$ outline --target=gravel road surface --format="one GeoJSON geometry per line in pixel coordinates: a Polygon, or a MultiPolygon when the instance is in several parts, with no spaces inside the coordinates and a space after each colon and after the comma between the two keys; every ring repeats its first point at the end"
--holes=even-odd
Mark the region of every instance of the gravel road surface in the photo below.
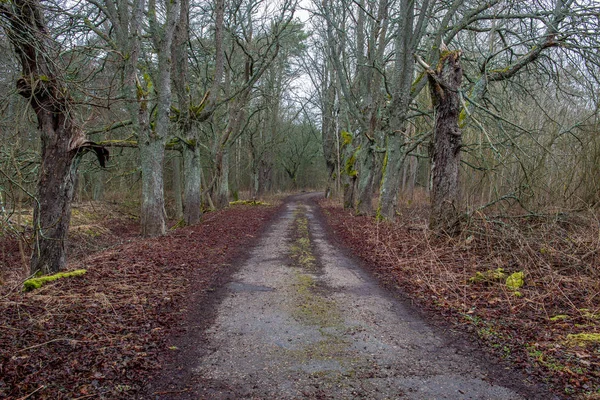
{"type": "Polygon", "coordinates": [[[259,399],[496,399],[519,399],[526,398],[509,388],[514,385],[502,385],[478,357],[472,357],[466,348],[449,344],[448,337],[431,327],[412,310],[381,287],[376,280],[329,240],[310,194],[295,197],[285,205],[286,209],[272,224],[227,286],[222,301],[218,304],[214,323],[204,334],[202,356],[193,363],[192,374],[199,378],[193,393],[201,398],[220,399],[254,398],[259,399]]]}

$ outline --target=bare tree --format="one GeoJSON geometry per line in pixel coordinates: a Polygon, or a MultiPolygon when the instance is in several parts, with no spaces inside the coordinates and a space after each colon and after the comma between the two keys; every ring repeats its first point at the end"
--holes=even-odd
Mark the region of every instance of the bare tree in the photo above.
{"type": "Polygon", "coordinates": [[[435,120],[432,161],[432,179],[430,229],[449,234],[457,233],[460,224],[459,217],[459,176],[461,141],[461,135],[458,123],[461,106],[459,90],[462,82],[463,73],[460,63],[461,52],[442,49],[442,53],[436,70],[423,63],[428,75],[430,92],[434,108],[435,120]]]}
{"type": "Polygon", "coordinates": [[[95,151],[102,166],[108,158],[108,152],[103,148],[87,140],[83,132],[76,124],[72,102],[68,89],[63,80],[57,45],[48,29],[40,3],[36,0],[17,0],[0,4],[0,14],[8,23],[4,27],[21,64],[22,76],[17,82],[18,93],[27,99],[36,115],[41,139],[41,162],[38,184],[37,196],[34,209],[34,249],[30,263],[32,273],[40,272],[47,273],[59,271],[65,267],[67,258],[65,245],[71,214],[71,205],[74,194],[74,186],[78,163],[83,153],[91,149],[95,151]]]}
{"type": "Polygon", "coordinates": [[[184,222],[188,225],[199,223],[201,216],[201,164],[199,124],[210,118],[217,108],[222,83],[224,68],[223,31],[225,4],[224,0],[215,0],[214,15],[214,22],[215,64],[213,81],[210,90],[195,105],[189,86],[190,77],[188,73],[188,50],[190,38],[189,30],[190,6],[189,0],[182,0],[178,24],[176,30],[173,48],[173,57],[175,61],[173,78],[174,88],[177,97],[179,110],[177,118],[182,151],[184,162],[184,222]]]}

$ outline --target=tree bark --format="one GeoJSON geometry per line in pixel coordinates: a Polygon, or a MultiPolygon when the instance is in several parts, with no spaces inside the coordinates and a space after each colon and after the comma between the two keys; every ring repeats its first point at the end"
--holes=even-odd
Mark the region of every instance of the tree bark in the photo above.
{"type": "Polygon", "coordinates": [[[259,161],[258,172],[258,180],[257,197],[262,198],[267,192],[271,190],[272,186],[272,180],[273,162],[271,158],[273,156],[270,154],[264,154],[262,159],[259,161]]]}
{"type": "Polygon", "coordinates": [[[183,220],[186,225],[194,225],[200,222],[202,214],[201,209],[201,166],[198,131],[195,119],[198,115],[192,115],[191,108],[192,102],[188,84],[188,55],[189,33],[189,11],[190,7],[189,0],[181,0],[179,20],[176,27],[173,40],[172,52],[175,62],[172,75],[173,86],[177,97],[179,111],[178,126],[184,141],[182,152],[183,160],[184,195],[183,200],[183,220]]]}
{"type": "MultiPolygon", "coordinates": [[[[56,70],[56,61],[51,53],[56,45],[48,31],[40,4],[37,0],[16,0],[0,7],[0,12],[7,18],[11,25],[8,35],[21,64],[22,76],[17,82],[17,92],[28,100],[36,115],[41,138],[41,162],[33,220],[34,227],[33,246],[30,268],[32,274],[39,272],[46,274],[60,271],[65,268],[67,263],[66,242],[70,220],[78,164],[81,156],[93,143],[86,140],[82,131],[76,126],[68,90],[59,79],[60,74],[56,70]]],[[[109,154],[104,148],[94,147],[102,167],[109,154]]]]}
{"type": "MultiPolygon", "coordinates": [[[[123,64],[122,89],[123,97],[127,99],[126,106],[132,121],[132,129],[137,135],[141,162],[142,178],[141,221],[141,232],[146,236],[162,235],[166,231],[164,201],[162,182],[164,155],[164,144],[167,140],[156,137],[156,132],[151,132],[149,105],[149,91],[143,80],[138,79],[138,66],[141,49],[142,29],[143,19],[146,9],[146,0],[135,0],[131,3],[118,1],[105,1],[107,12],[116,36],[116,49],[123,57],[123,64]],[[161,143],[156,143],[157,138],[162,144],[162,149],[158,149],[161,143]]],[[[162,57],[161,67],[164,63],[164,57],[162,57]]],[[[161,130],[164,123],[161,119],[161,130]]]]}
{"type": "Polygon", "coordinates": [[[166,19],[161,30],[156,20],[156,12],[154,0],[151,0],[149,5],[150,13],[150,28],[157,51],[158,63],[158,70],[155,88],[157,95],[155,130],[144,129],[139,141],[139,147],[142,170],[142,198],[141,213],[142,235],[149,237],[158,236],[166,234],[166,217],[164,195],[164,166],[165,148],[170,121],[171,95],[171,72],[172,68],[171,55],[171,48],[179,10],[179,4],[177,0],[169,0],[165,2],[166,10],[166,19]]]}
{"type": "Polygon", "coordinates": [[[214,204],[217,209],[223,209],[229,205],[229,149],[227,144],[220,151],[216,158],[217,162],[217,178],[215,192],[213,199],[214,204]]]}
{"type": "Polygon", "coordinates": [[[102,172],[98,170],[93,176],[93,192],[92,197],[94,201],[100,201],[104,200],[104,177],[102,172]]]}
{"type": "Polygon", "coordinates": [[[64,269],[67,263],[66,242],[71,214],[71,208],[74,192],[74,185],[77,167],[75,162],[75,152],[70,150],[69,142],[74,135],[72,122],[65,116],[58,116],[55,121],[49,108],[37,112],[42,134],[42,160],[38,184],[37,203],[34,209],[34,226],[33,251],[30,268],[32,274],[39,271],[44,274],[54,273],[64,269]]]}
{"type": "Polygon", "coordinates": [[[432,178],[430,228],[437,232],[453,235],[460,231],[459,197],[459,177],[461,138],[461,134],[458,124],[460,109],[459,89],[462,82],[462,69],[460,63],[460,51],[446,51],[441,57],[436,71],[428,70],[429,86],[435,114],[435,121],[432,163],[432,178]]]}
{"type": "Polygon", "coordinates": [[[390,117],[391,132],[387,133],[386,142],[386,152],[380,189],[379,203],[377,213],[378,219],[395,220],[398,202],[398,193],[400,188],[402,164],[405,158],[404,148],[406,131],[408,126],[407,117],[411,100],[411,84],[413,79],[414,63],[412,55],[412,48],[414,17],[414,2],[410,0],[402,0],[400,6],[400,17],[398,21],[398,29],[395,42],[395,62],[393,80],[394,87],[390,117]]]}
{"type": "Polygon", "coordinates": [[[337,155],[336,148],[337,136],[335,120],[335,100],[336,96],[335,79],[335,74],[328,61],[326,61],[323,73],[323,85],[321,90],[322,130],[322,141],[323,153],[325,160],[327,171],[327,184],[325,197],[329,198],[338,185],[337,182],[339,179],[339,171],[337,171],[337,155]]]}
{"type": "Polygon", "coordinates": [[[346,209],[350,209],[354,207],[357,182],[356,157],[357,152],[352,145],[353,137],[349,132],[342,131],[341,135],[343,140],[342,147],[344,166],[342,173],[341,173],[343,193],[343,207],[346,209]]]}
{"type": "Polygon", "coordinates": [[[164,202],[163,176],[164,158],[164,140],[155,139],[153,140],[143,140],[145,144],[140,143],[139,149],[140,153],[142,177],[141,232],[143,236],[149,237],[163,235],[166,233],[166,216],[164,202]]]}
{"type": "Polygon", "coordinates": [[[403,149],[404,143],[404,130],[386,133],[386,152],[382,172],[382,179],[379,192],[379,203],[377,211],[377,218],[381,220],[395,220],[398,201],[398,191],[400,186],[401,174],[401,169],[404,158],[404,153],[403,149]]]}
{"type": "Polygon", "coordinates": [[[183,217],[183,203],[181,177],[181,164],[179,156],[176,156],[171,159],[173,171],[173,193],[175,213],[175,217],[180,221],[183,217]]]}
{"type": "Polygon", "coordinates": [[[375,163],[374,162],[374,155],[371,147],[372,145],[369,139],[363,137],[363,142],[359,151],[358,152],[359,159],[358,182],[357,188],[358,196],[355,210],[357,215],[374,215],[373,203],[372,199],[373,195],[373,179],[375,163]]]}
{"type": "Polygon", "coordinates": [[[196,145],[192,146],[184,145],[183,149],[184,169],[184,221],[186,225],[193,225],[199,223],[202,217],[201,198],[201,184],[202,170],[200,160],[200,148],[196,145]]]}

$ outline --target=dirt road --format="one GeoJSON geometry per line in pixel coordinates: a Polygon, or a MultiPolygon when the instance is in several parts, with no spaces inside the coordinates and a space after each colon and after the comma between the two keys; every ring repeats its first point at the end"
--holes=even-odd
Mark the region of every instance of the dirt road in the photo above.
{"type": "Polygon", "coordinates": [[[448,338],[429,326],[404,304],[392,296],[329,240],[310,195],[302,195],[287,203],[285,211],[273,223],[227,286],[217,309],[214,324],[202,333],[203,339],[197,343],[202,351],[191,351],[189,355],[199,354],[198,358],[187,358],[193,385],[180,392],[182,396],[193,398],[228,399],[248,398],[285,399],[309,398],[328,399],[519,399],[532,396],[519,394],[507,385],[500,384],[489,370],[463,348],[450,345],[448,338]]]}

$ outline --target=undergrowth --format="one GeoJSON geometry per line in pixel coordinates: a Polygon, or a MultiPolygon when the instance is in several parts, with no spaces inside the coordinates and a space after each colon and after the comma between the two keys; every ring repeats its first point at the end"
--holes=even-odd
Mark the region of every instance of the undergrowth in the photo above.
{"type": "Polygon", "coordinates": [[[425,307],[464,327],[501,357],[523,368],[527,373],[548,384],[558,393],[569,398],[596,398],[600,392],[600,235],[598,216],[593,213],[573,215],[561,214],[550,216],[490,217],[482,213],[473,216],[460,236],[452,238],[433,235],[427,228],[426,208],[416,204],[401,210],[401,215],[395,223],[378,222],[368,217],[356,217],[328,201],[323,206],[331,225],[360,256],[374,264],[377,274],[393,286],[398,286],[425,307]],[[523,278],[522,286],[515,290],[507,280],[510,275],[523,278]],[[472,279],[498,270],[504,275],[501,279],[472,279]]]}
{"type": "MultiPolygon", "coordinates": [[[[102,226],[110,230],[110,248],[94,253],[85,238],[78,235],[71,237],[71,250],[86,250],[88,257],[71,257],[69,268],[87,268],[87,274],[74,279],[57,279],[31,292],[22,292],[23,275],[13,274],[0,289],[0,399],[128,399],[157,397],[148,392],[162,384],[158,377],[167,354],[174,351],[172,335],[182,332],[189,309],[211,293],[214,286],[231,267],[229,263],[245,249],[273,213],[274,208],[239,206],[206,215],[201,224],[176,230],[160,238],[146,239],[134,236],[138,229],[128,215],[117,213],[118,221],[108,217],[102,226]]],[[[1,265],[10,267],[19,254],[15,241],[0,242],[1,265]]],[[[75,215],[88,225],[99,219],[91,208],[75,215]]],[[[99,243],[103,236],[93,238],[99,243]]]]}

